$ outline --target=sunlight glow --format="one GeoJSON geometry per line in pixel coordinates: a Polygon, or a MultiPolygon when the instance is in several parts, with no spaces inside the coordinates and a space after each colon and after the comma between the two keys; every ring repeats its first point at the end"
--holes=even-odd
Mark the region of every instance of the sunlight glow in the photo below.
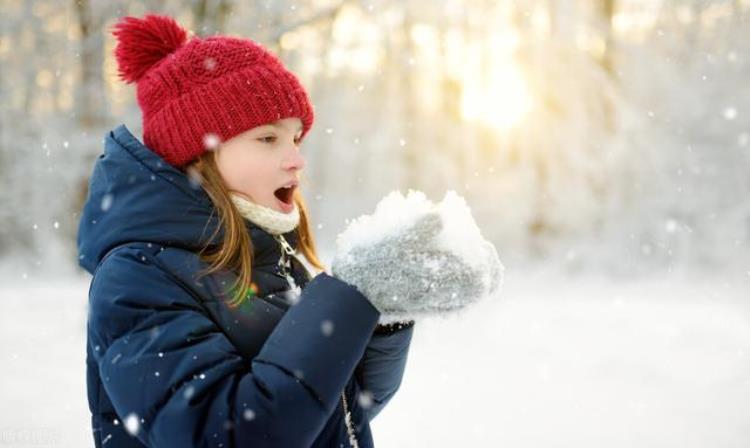
{"type": "Polygon", "coordinates": [[[333,25],[332,36],[334,47],[329,53],[328,67],[333,74],[347,71],[360,74],[373,74],[382,63],[385,52],[380,44],[381,32],[376,23],[369,19],[367,15],[356,7],[344,6],[333,25]]]}
{"type": "Polygon", "coordinates": [[[465,67],[463,83],[463,95],[461,101],[461,115],[465,120],[476,121],[501,130],[506,130],[518,125],[532,108],[532,96],[517,64],[513,57],[513,52],[518,43],[517,37],[511,35],[503,38],[489,40],[492,57],[489,62],[482,57],[482,49],[480,44],[471,45],[468,52],[470,56],[465,67]]]}

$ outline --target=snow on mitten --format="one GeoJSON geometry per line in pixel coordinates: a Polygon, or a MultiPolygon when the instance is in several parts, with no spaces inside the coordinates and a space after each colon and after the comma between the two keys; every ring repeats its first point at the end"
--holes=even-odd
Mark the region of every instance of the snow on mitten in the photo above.
{"type": "Polygon", "coordinates": [[[458,309],[498,291],[502,277],[502,267],[494,247],[484,239],[466,238],[466,233],[478,237],[478,231],[463,200],[453,193],[448,193],[442,203],[435,207],[420,192],[410,192],[406,199],[398,193],[393,193],[380,201],[373,216],[364,216],[353,222],[338,238],[337,249],[332,265],[332,274],[357,287],[381,313],[379,323],[384,324],[415,319],[422,316],[438,314],[458,309]],[[462,215],[458,219],[450,218],[457,212],[462,215]]]}

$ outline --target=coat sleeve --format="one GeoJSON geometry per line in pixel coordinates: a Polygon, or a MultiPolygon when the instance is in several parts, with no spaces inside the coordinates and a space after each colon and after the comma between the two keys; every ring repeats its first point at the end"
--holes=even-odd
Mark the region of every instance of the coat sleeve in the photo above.
{"type": "MultiPolygon", "coordinates": [[[[372,400],[371,406],[366,407],[368,420],[372,421],[382,410],[395,394],[400,387],[404,373],[413,332],[415,326],[410,326],[388,334],[373,334],[355,371],[355,377],[358,381],[361,390],[367,392],[372,400]]],[[[360,403],[366,401],[360,399],[360,403]]]]}
{"type": "Polygon", "coordinates": [[[298,302],[289,309],[269,336],[257,357],[248,362],[208,317],[190,293],[159,266],[158,255],[128,248],[115,252],[99,267],[91,286],[88,324],[104,389],[129,432],[149,446],[251,446],[255,447],[278,446],[299,447],[310,446],[337,405],[340,394],[361,358],[380,314],[354,287],[323,273],[306,285],[298,302]],[[325,320],[331,322],[335,331],[323,333],[320,327],[325,320]]]}

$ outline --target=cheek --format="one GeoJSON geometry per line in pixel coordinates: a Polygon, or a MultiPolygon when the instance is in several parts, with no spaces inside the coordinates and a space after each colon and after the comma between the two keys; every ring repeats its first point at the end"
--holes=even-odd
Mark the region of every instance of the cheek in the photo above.
{"type": "Polygon", "coordinates": [[[220,155],[219,169],[227,185],[230,189],[242,192],[249,196],[256,198],[261,194],[265,185],[271,183],[268,174],[268,167],[271,162],[262,160],[259,156],[249,151],[243,152],[229,152],[220,155]]]}

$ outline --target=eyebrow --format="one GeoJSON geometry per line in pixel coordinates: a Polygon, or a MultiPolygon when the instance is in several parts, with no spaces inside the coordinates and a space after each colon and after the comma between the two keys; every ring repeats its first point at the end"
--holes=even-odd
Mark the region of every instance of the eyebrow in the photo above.
{"type": "MultiPolygon", "coordinates": [[[[275,128],[282,128],[283,130],[283,126],[280,125],[275,123],[270,123],[266,126],[271,126],[275,128]]],[[[297,127],[297,132],[301,131],[303,129],[303,125],[301,125],[297,127]]]]}

